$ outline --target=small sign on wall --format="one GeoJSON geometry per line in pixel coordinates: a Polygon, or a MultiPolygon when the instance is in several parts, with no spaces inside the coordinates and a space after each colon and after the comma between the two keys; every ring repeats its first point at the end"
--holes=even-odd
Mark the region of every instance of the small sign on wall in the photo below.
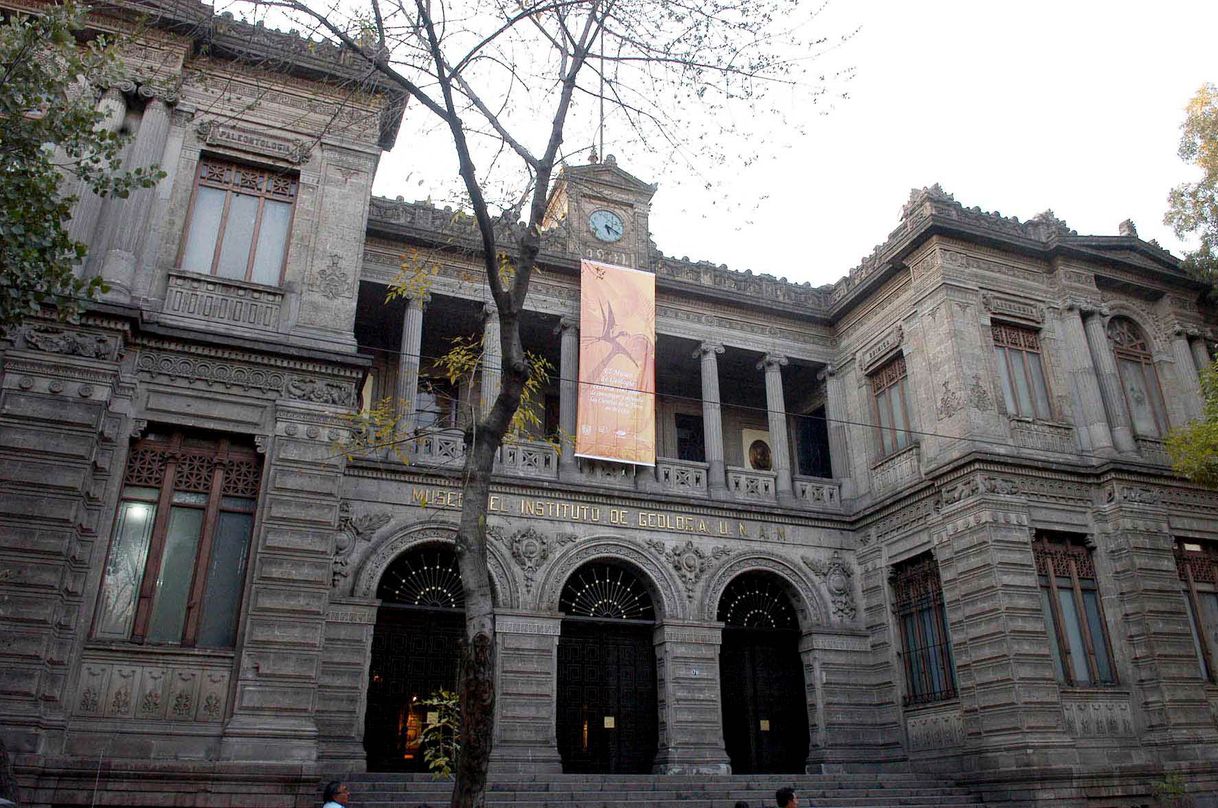
{"type": "Polygon", "coordinates": [[[603,725],[605,729],[615,729],[615,716],[604,716],[603,725]]]}
{"type": "Polygon", "coordinates": [[[767,719],[761,719],[759,723],[761,732],[766,732],[770,731],[770,721],[767,719]]]}

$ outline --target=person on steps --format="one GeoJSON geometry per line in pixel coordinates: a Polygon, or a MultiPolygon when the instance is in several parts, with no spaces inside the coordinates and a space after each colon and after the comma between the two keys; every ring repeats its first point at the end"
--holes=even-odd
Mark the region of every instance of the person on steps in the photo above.
{"type": "Polygon", "coordinates": [[[348,786],[344,783],[336,780],[328,782],[323,789],[323,808],[346,808],[349,802],[350,794],[348,786]]]}
{"type": "Polygon", "coordinates": [[[798,798],[793,788],[789,787],[781,787],[775,793],[775,798],[778,808],[798,808],[798,798]]]}

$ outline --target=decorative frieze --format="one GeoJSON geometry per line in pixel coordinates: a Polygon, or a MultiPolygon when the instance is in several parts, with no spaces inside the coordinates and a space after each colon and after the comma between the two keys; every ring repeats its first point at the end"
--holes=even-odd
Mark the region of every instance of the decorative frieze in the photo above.
{"type": "Polygon", "coordinates": [[[906,729],[910,751],[938,750],[964,746],[964,734],[962,718],[958,704],[952,704],[945,707],[919,710],[906,716],[906,729]]]}
{"type": "Polygon", "coordinates": [[[1134,722],[1128,699],[1118,699],[1095,697],[1076,700],[1063,698],[1062,705],[1063,716],[1067,732],[1078,738],[1132,737],[1135,733],[1134,722]]]}
{"type": "Polygon", "coordinates": [[[97,334],[51,327],[31,326],[26,328],[23,334],[24,348],[63,355],[94,359],[111,360],[117,358],[118,344],[116,339],[97,334]]]}
{"type": "Polygon", "coordinates": [[[230,673],[227,661],[218,666],[203,664],[137,664],[111,660],[86,660],[83,664],[73,712],[79,716],[114,719],[208,722],[219,722],[226,716],[230,673]]]}
{"type": "Polygon", "coordinates": [[[1073,428],[1069,426],[1014,417],[1009,420],[1012,439],[1016,446],[1029,449],[1067,454],[1077,454],[1077,448],[1073,428]]]}
{"type": "Polygon", "coordinates": [[[951,482],[943,487],[940,494],[940,507],[949,507],[982,494],[987,494],[1003,496],[1011,496],[1020,494],[1020,487],[1016,480],[983,474],[979,474],[951,482]]]}
{"type": "Polygon", "coordinates": [[[356,397],[355,384],[346,382],[336,382],[310,377],[292,376],[287,379],[283,393],[289,398],[307,402],[347,407],[354,406],[356,397]]]}
{"type": "Polygon", "coordinates": [[[1106,491],[1105,496],[1107,504],[1113,504],[1117,503],[1150,506],[1158,506],[1161,502],[1162,496],[1160,490],[1141,486],[1113,484],[1106,491]]]}
{"type": "Polygon", "coordinates": [[[908,482],[916,480],[920,475],[920,451],[917,444],[913,444],[898,452],[893,454],[877,463],[871,468],[871,478],[873,490],[878,494],[901,486],[908,482]]]}
{"type": "Polygon", "coordinates": [[[182,316],[220,324],[238,325],[273,332],[278,330],[283,299],[282,291],[219,278],[171,271],[163,311],[167,314],[182,316]]]}
{"type": "Polygon", "coordinates": [[[1164,466],[1171,466],[1171,460],[1163,442],[1154,438],[1135,436],[1134,441],[1139,453],[1146,462],[1164,466]]]}

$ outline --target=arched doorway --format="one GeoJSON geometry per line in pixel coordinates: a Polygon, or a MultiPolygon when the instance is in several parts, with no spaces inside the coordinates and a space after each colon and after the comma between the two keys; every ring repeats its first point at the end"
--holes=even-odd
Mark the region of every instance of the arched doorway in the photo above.
{"type": "Polygon", "coordinates": [[[725,624],[720,657],[721,697],[725,746],[734,774],[769,773],[803,773],[809,744],[805,683],[798,645],[800,636],[796,614],[782,581],[768,572],[747,572],[732,580],[719,600],[718,619],[725,624]]]}
{"type": "Polygon", "coordinates": [[[464,596],[454,550],[449,546],[432,544],[410,550],[397,558],[387,567],[378,585],[377,596],[381,601],[374,630],[364,738],[369,771],[426,771],[420,744],[421,733],[428,721],[429,709],[421,703],[441,689],[453,690],[456,686],[460,647],[464,636],[464,596]]]}
{"type": "Polygon", "coordinates": [[[569,578],[560,596],[560,609],[564,615],[558,649],[556,730],[559,751],[565,773],[649,773],[657,751],[656,664],[653,642],[655,611],[649,590],[631,568],[608,561],[596,561],[581,566],[569,578]]]}

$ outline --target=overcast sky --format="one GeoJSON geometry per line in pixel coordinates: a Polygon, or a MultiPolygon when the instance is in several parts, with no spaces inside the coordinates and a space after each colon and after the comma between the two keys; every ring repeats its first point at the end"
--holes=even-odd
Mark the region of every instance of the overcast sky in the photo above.
{"type": "MultiPolygon", "coordinates": [[[[1165,0],[1156,3],[1078,0],[1001,3],[972,0],[835,0],[821,20],[827,34],[862,28],[847,44],[821,59],[825,69],[853,66],[857,73],[829,115],[807,113],[807,138],[785,157],[743,170],[725,191],[741,200],[740,205],[719,206],[692,185],[661,185],[652,204],[652,238],[665,253],[821,284],[839,279],[892,230],[911,189],[938,182],[962,204],[1027,219],[1048,208],[1082,234],[1116,234],[1119,221],[1133,218],[1141,235],[1178,254],[1185,248],[1162,222],[1168,189],[1195,176],[1176,155],[1184,107],[1201,83],[1218,80],[1218,2],[1165,0]]],[[[414,136],[409,112],[394,152],[382,161],[374,192],[415,200],[429,196],[428,171],[444,170],[443,143],[429,147],[414,136]]],[[[651,181],[626,154],[618,152],[619,165],[651,181]]]]}

